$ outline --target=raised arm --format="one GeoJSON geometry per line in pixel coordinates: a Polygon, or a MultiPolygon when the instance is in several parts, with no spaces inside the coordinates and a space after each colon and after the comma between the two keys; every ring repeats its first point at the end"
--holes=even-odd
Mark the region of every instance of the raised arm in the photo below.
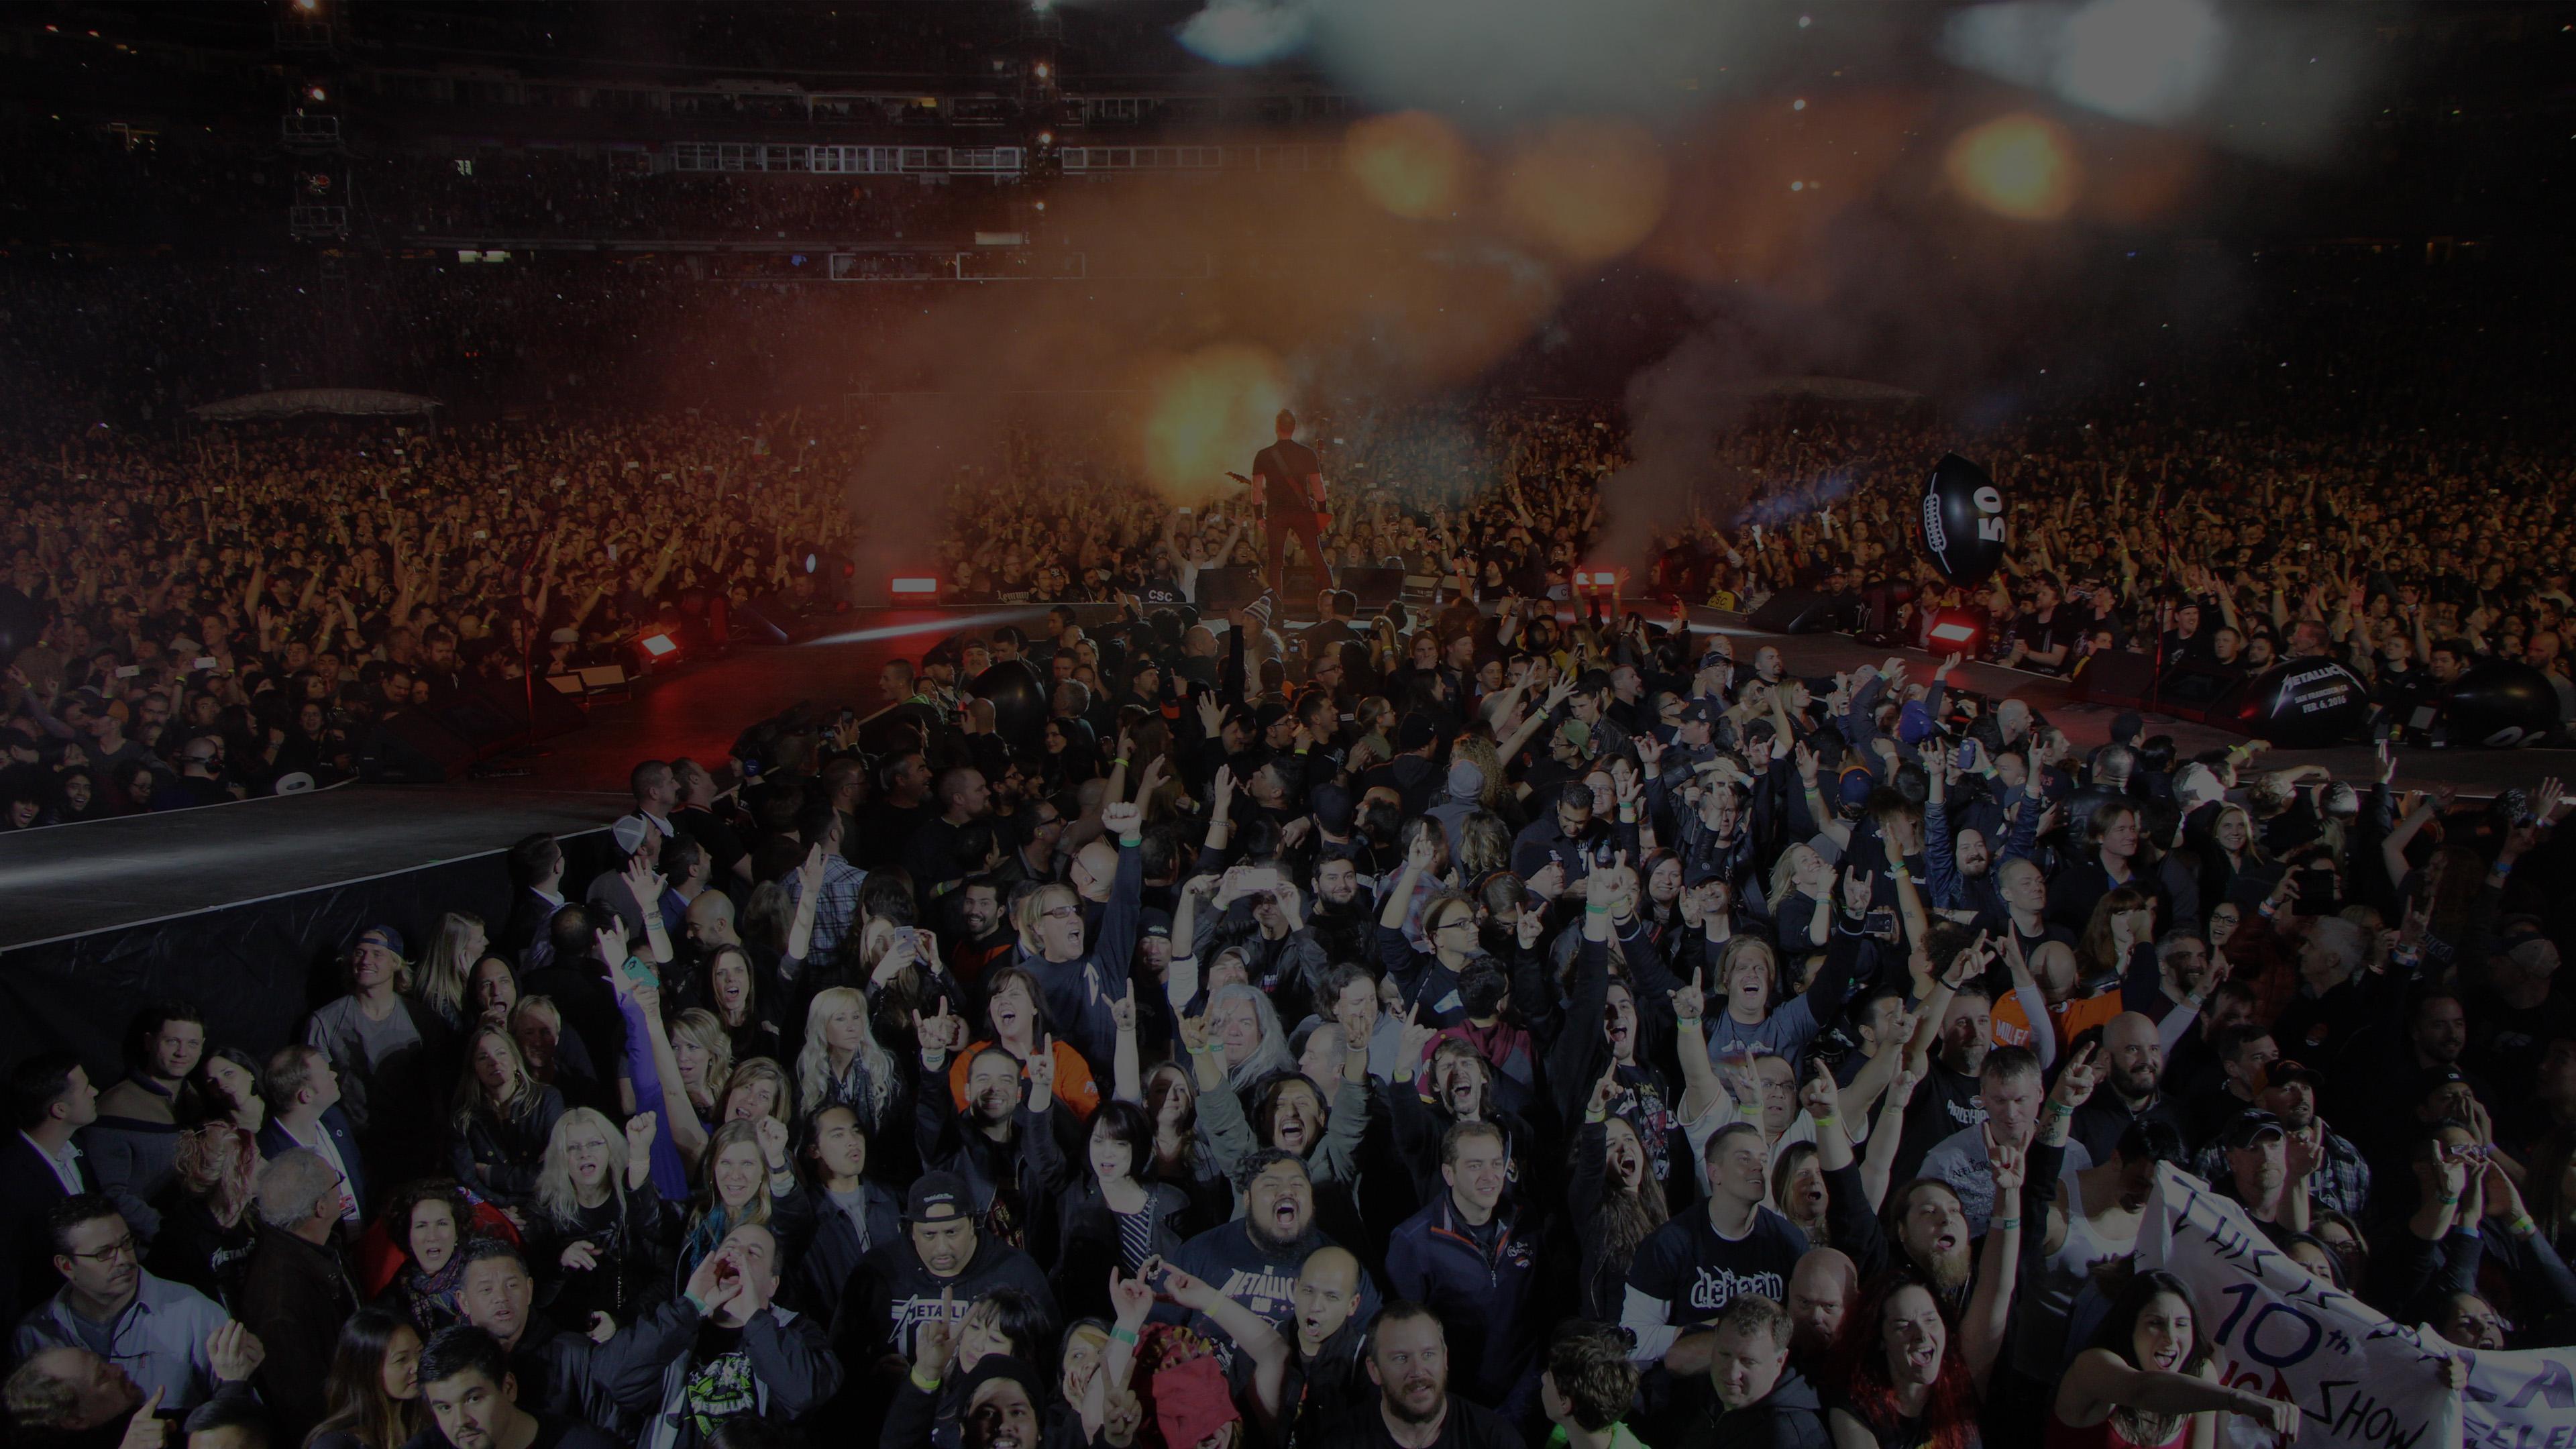
{"type": "Polygon", "coordinates": [[[2023,1224],[2020,1205],[2025,1149],[2010,1142],[1996,1140],[1990,1123],[1983,1130],[1994,1187],[1995,1212],[1984,1240],[1976,1286],[1961,1321],[1962,1349],[1979,1394],[1984,1392],[2005,1337],[2018,1273],[2023,1224]]]}
{"type": "Polygon", "coordinates": [[[1724,1104],[1731,1114],[1735,1103],[1711,1063],[1704,1028],[1705,1001],[1700,971],[1695,970],[1688,985],[1669,993],[1676,1022],[1676,1050],[1686,1089],[1680,1102],[1680,1120],[1685,1123],[1698,1122],[1711,1107],[1724,1104]]]}

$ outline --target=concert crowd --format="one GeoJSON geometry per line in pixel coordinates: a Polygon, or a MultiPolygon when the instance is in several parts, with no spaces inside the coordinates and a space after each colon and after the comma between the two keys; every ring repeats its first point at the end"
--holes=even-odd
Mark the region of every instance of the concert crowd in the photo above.
{"type": "MultiPolygon", "coordinates": [[[[509,913],[386,923],[346,945],[341,993],[288,1045],[222,1042],[184,1000],[144,1011],[114,1081],[54,1052],[11,1068],[6,1287],[21,1320],[6,1405],[30,1442],[435,1445],[786,1443],[873,1435],[889,1449],[1135,1443],[1819,1445],[2166,1444],[2297,1428],[2299,1406],[2210,1373],[2220,1302],[2132,1259],[2168,1167],[2197,1177],[2315,1281],[2469,1350],[2567,1343],[2576,1024],[2554,984],[2567,860],[2554,785],[2488,810],[2265,765],[2252,745],[2185,757],[2124,718],[2093,752],[1959,662],[1802,676],[1781,649],[1502,600],[1370,622],[1328,594],[1314,623],[1141,600],[1109,622],[967,633],[886,666],[865,727],[809,710],[751,725],[728,760],[642,760],[605,869],[575,875],[553,837],[513,842],[509,913]]],[[[2424,1373],[2457,1390],[2466,1364],[2435,1351],[2424,1373]]]]}
{"type": "MultiPolygon", "coordinates": [[[[887,1449],[1192,1446],[2175,1446],[2294,1433],[2302,1414],[2265,1384],[2215,1376],[2226,1303],[2137,1259],[2165,1187],[2189,1173],[2317,1287],[2481,1353],[2576,1339],[2576,1018],[2555,983],[2573,892],[2555,785],[2479,803],[2269,763],[2251,744],[2193,754],[2127,716],[2081,751],[2012,682],[2125,651],[2217,671],[2336,656],[2394,713],[2482,658],[2527,659],[2566,694],[2563,453],[2488,423],[2416,433],[2370,421],[2420,370],[2331,391],[2059,407],[1964,431],[1919,408],[1770,403],[1709,440],[1704,493],[1638,495],[1631,421],[1606,405],[1494,400],[1445,412],[1323,399],[1301,425],[1325,470],[1327,563],[1433,580],[1434,601],[1366,609],[1329,579],[1260,595],[1265,525],[1221,485],[1183,511],[1124,460],[1119,419],[1028,419],[926,487],[951,600],[1048,608],[1042,624],[965,633],[888,665],[873,697],[747,724],[729,759],[639,761],[603,867],[584,842],[508,841],[508,910],[439,909],[333,942],[336,977],[297,1042],[227,1041],[184,999],[139,1014],[116,1064],[42,1052],[10,1068],[13,1170],[0,1176],[0,1296],[18,1319],[4,1398],[18,1440],[138,1449],[780,1445],[872,1436],[887,1449]],[[1672,628],[1672,602],[1750,609],[1794,589],[1905,642],[1953,611],[1980,623],[1971,657],[1820,672],[1802,649],[1672,628]],[[1972,590],[1932,573],[1908,527],[1925,459],[1953,446],[1989,461],[2015,512],[2003,569],[1972,590]],[[1611,548],[1631,575],[1617,612],[1568,595],[1611,548]]],[[[832,573],[883,521],[844,498],[874,446],[854,420],[547,406],[520,420],[159,430],[60,422],[175,406],[182,359],[222,378],[331,337],[241,301],[301,285],[283,272],[200,298],[147,287],[130,304],[13,289],[14,346],[53,349],[6,474],[6,603],[40,641],[10,663],[0,822],[13,830],[401,774],[399,715],[622,657],[651,629],[698,639],[840,607],[832,573]]],[[[480,294],[582,326],[530,329],[514,379],[609,371],[655,277],[524,272],[480,294]]],[[[410,365],[433,377],[496,333],[473,288],[416,275],[370,306],[423,314],[410,365]]],[[[2260,329],[2203,395],[2276,366],[2260,329]]],[[[2466,1364],[2429,1339],[2422,1389],[2461,1392],[2466,1364]]]]}

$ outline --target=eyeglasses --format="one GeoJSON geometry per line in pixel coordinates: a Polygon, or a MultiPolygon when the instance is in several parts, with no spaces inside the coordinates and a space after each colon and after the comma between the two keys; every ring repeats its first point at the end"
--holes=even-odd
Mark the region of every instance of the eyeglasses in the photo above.
{"type": "Polygon", "coordinates": [[[1078,918],[1080,913],[1078,907],[1068,906],[1060,906],[1046,910],[1042,913],[1045,917],[1053,919],[1073,919],[1078,918]]]}
{"type": "Polygon", "coordinates": [[[104,1247],[87,1253],[74,1253],[69,1255],[77,1260],[105,1266],[124,1258],[139,1257],[138,1246],[134,1238],[129,1234],[104,1247]]]}

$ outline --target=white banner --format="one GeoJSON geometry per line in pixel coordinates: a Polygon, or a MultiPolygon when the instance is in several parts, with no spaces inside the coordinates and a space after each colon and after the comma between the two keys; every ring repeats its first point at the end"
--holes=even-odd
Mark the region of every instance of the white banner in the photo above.
{"type": "MultiPolygon", "coordinates": [[[[2336,1446],[2373,1449],[2576,1449],[2576,1349],[2475,1353],[2465,1393],[2447,1391],[2440,1378],[2443,1359],[2456,1351],[2428,1327],[2408,1328],[2320,1279],[2270,1243],[2238,1206],[2193,1176],[2164,1164],[2137,1238],[2139,1266],[2171,1272],[2192,1287],[2197,1328],[2214,1344],[2214,1368],[2228,1385],[2297,1402],[2304,1413],[2296,1449],[2336,1446]]],[[[2248,1420],[2232,1424],[2241,1442],[2265,1442],[2248,1420]]]]}

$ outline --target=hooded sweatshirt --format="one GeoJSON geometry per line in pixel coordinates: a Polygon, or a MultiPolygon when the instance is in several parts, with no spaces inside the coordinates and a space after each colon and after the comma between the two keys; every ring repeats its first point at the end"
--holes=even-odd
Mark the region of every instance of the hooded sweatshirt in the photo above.
{"type": "Polygon", "coordinates": [[[1453,758],[1448,771],[1445,795],[1425,812],[1440,823],[1446,835],[1452,859],[1463,858],[1463,824],[1467,817],[1481,809],[1479,798],[1486,782],[1481,769],[1471,761],[1463,758],[1453,758]]]}
{"type": "Polygon", "coordinates": [[[1713,1398],[1683,1439],[1680,1449],[1833,1449],[1817,1391],[1794,1367],[1788,1367],[1767,1396],[1738,1410],[1727,1410],[1713,1398]]]}

